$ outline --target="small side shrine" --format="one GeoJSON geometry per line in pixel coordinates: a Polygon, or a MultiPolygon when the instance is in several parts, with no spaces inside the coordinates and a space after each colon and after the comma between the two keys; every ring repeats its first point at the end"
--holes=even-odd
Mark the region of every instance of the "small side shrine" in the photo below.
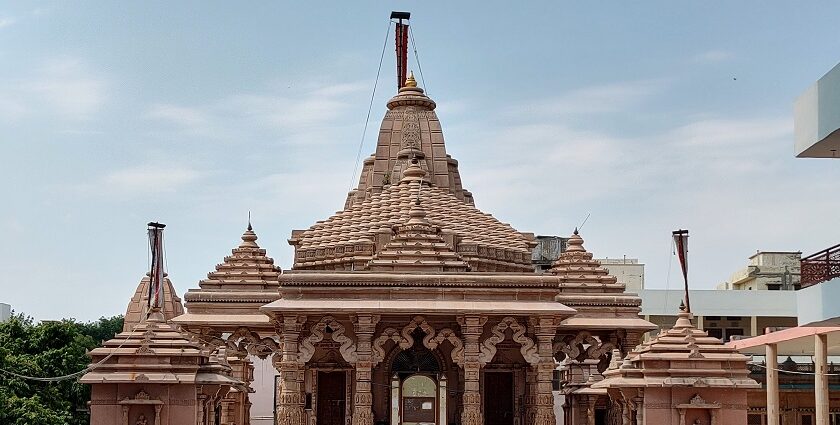
{"type": "Polygon", "coordinates": [[[201,343],[183,333],[166,319],[174,311],[184,311],[179,300],[175,301],[170,291],[164,292],[171,284],[164,284],[162,249],[162,225],[151,222],[149,232],[152,245],[152,272],[141,282],[134,298],[129,305],[126,323],[127,329],[91,352],[92,361],[87,373],[80,378],[80,382],[91,385],[91,425],[132,425],[235,424],[235,394],[247,390],[242,382],[232,377],[232,371],[224,348],[218,348],[211,353],[201,343]],[[145,297],[147,305],[142,307],[141,297],[145,297]],[[142,315],[130,315],[142,311],[142,315]]]}
{"type": "Polygon", "coordinates": [[[761,387],[757,382],[749,378],[747,366],[748,357],[742,355],[719,340],[694,327],[691,322],[692,314],[682,310],[673,328],[664,331],[649,341],[639,345],[625,356],[623,360],[614,360],[603,374],[605,379],[592,385],[593,389],[606,389],[613,404],[621,406],[621,425],[726,425],[747,423],[747,390],[761,387]]]}

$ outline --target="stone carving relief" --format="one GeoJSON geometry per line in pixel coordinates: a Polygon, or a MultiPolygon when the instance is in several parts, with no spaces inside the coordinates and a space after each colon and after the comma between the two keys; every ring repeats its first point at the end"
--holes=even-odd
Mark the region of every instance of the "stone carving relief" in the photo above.
{"type": "Polygon", "coordinates": [[[256,332],[251,331],[245,327],[240,327],[227,338],[226,346],[232,353],[241,358],[248,354],[264,359],[270,355],[280,353],[282,344],[278,342],[272,337],[261,338],[256,332]]]}
{"type": "Polygon", "coordinates": [[[559,341],[553,344],[553,353],[558,360],[562,360],[567,357],[572,360],[581,361],[587,359],[600,359],[612,351],[617,345],[613,342],[603,342],[597,337],[592,335],[587,331],[581,331],[576,335],[568,335],[559,341]]]}
{"type": "Polygon", "coordinates": [[[352,339],[345,335],[346,329],[341,323],[337,321],[331,316],[324,316],[310,328],[310,335],[301,341],[298,357],[298,362],[304,364],[310,360],[315,352],[315,344],[323,340],[328,326],[332,333],[332,340],[340,344],[339,351],[343,359],[352,365],[356,363],[357,357],[356,346],[352,339]]]}
{"type": "Polygon", "coordinates": [[[452,329],[445,328],[438,332],[427,322],[423,316],[416,316],[400,331],[394,328],[386,328],[373,342],[372,347],[372,366],[379,364],[385,357],[385,345],[388,341],[392,341],[399,346],[400,350],[406,350],[414,345],[414,340],[412,333],[418,328],[425,333],[422,343],[428,349],[433,350],[446,341],[452,344],[453,348],[451,355],[453,362],[462,367],[464,357],[463,354],[463,342],[455,333],[452,329]]]}
{"type": "Polygon", "coordinates": [[[511,317],[504,317],[492,330],[492,335],[482,342],[480,348],[479,361],[483,367],[495,357],[497,350],[496,345],[505,340],[505,333],[508,328],[513,332],[512,336],[512,340],[520,345],[520,351],[524,359],[531,365],[536,365],[539,361],[539,357],[535,343],[531,338],[525,335],[527,331],[526,326],[519,324],[515,318],[511,317]]]}

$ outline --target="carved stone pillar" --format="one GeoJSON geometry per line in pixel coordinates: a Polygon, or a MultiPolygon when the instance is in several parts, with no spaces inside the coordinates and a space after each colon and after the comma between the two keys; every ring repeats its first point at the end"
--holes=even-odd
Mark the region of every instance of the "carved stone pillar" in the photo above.
{"type": "Polygon", "coordinates": [[[379,320],[379,315],[360,315],[353,318],[355,332],[357,340],[357,358],[355,366],[355,393],[353,399],[353,404],[352,425],[373,425],[371,382],[372,374],[372,353],[371,344],[372,338],[379,320]]]}
{"type": "Polygon", "coordinates": [[[555,368],[555,362],[553,354],[553,345],[556,328],[556,324],[554,319],[550,317],[539,317],[535,331],[537,342],[537,353],[539,357],[539,361],[536,366],[537,372],[536,396],[535,409],[535,425],[556,425],[556,419],[553,406],[554,402],[552,390],[552,384],[553,372],[555,368]]]}
{"type": "Polygon", "coordinates": [[[479,340],[483,332],[483,328],[488,318],[475,315],[459,316],[459,322],[464,341],[464,380],[463,407],[461,419],[461,425],[483,425],[483,415],[481,406],[480,381],[479,382],[481,365],[479,358],[480,350],[479,340]]]}
{"type": "Polygon", "coordinates": [[[524,399],[525,417],[525,424],[530,425],[534,424],[536,412],[535,410],[537,389],[537,373],[534,367],[528,367],[525,374],[526,386],[526,395],[524,399]]]}
{"type": "Polygon", "coordinates": [[[306,320],[305,316],[285,315],[279,325],[283,343],[279,368],[282,384],[277,402],[277,425],[305,425],[306,418],[304,409],[305,399],[303,395],[301,383],[301,366],[298,360],[298,348],[300,331],[306,320]]]}

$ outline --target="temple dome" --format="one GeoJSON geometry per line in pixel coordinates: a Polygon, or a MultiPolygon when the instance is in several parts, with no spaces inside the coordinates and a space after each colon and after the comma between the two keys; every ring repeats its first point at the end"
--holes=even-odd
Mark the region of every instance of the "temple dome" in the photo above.
{"type": "MultiPolygon", "coordinates": [[[[442,241],[462,260],[468,264],[470,271],[533,272],[531,262],[532,236],[518,232],[510,226],[479,210],[469,203],[457,198],[449,189],[439,187],[430,182],[426,171],[422,169],[420,160],[410,161],[400,181],[385,187],[359,204],[354,204],[304,231],[294,231],[289,243],[296,247],[294,269],[323,270],[373,270],[379,268],[386,246],[389,250],[395,246],[389,243],[407,237],[408,233],[394,232],[394,228],[411,222],[412,207],[418,198],[422,199],[423,221],[434,227],[434,243],[442,241]]],[[[452,263],[452,272],[461,269],[463,265],[452,263]]]]}
{"type": "MultiPolygon", "coordinates": [[[[151,280],[148,273],[141,280],[136,289],[127,307],[124,322],[123,330],[128,331],[141,322],[146,317],[148,310],[149,286],[151,280]]],[[[181,300],[176,293],[172,283],[169,278],[165,276],[162,283],[162,309],[165,320],[169,320],[184,313],[184,308],[181,300]]]]}

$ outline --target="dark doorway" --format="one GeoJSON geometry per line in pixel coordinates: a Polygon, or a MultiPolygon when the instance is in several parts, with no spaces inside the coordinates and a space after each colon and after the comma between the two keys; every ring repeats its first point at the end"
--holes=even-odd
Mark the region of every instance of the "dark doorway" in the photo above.
{"type": "Polygon", "coordinates": [[[514,421],[513,402],[513,372],[484,372],[484,401],[485,411],[484,416],[486,425],[513,425],[514,421]]]}
{"type": "Polygon", "coordinates": [[[345,421],[345,383],[346,375],[344,371],[326,372],[318,371],[317,400],[317,423],[320,425],[344,425],[345,421]]]}

